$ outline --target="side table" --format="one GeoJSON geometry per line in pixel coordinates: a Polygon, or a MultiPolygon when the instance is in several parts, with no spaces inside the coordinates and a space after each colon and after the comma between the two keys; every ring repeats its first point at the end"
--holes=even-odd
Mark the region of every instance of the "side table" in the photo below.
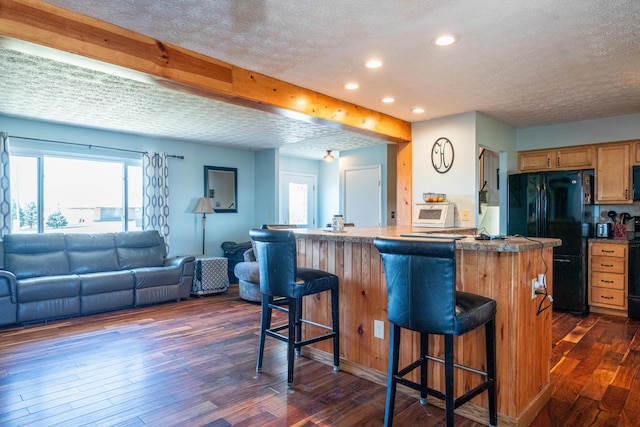
{"type": "Polygon", "coordinates": [[[227,258],[223,257],[196,257],[195,262],[195,268],[191,295],[200,296],[210,294],[221,293],[226,292],[229,286],[229,280],[227,272],[227,258]]]}

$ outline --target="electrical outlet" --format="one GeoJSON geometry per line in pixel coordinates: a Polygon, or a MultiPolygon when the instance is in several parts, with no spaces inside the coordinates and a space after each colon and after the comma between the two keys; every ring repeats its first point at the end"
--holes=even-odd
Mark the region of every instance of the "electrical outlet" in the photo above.
{"type": "Polygon", "coordinates": [[[463,221],[468,221],[469,219],[469,210],[467,209],[462,209],[460,214],[462,222],[463,221]]]}
{"type": "Polygon", "coordinates": [[[384,339],[384,322],[378,320],[374,320],[374,336],[375,338],[384,339]]]}
{"type": "Polygon", "coordinates": [[[536,298],[537,281],[538,280],[534,278],[531,282],[532,282],[531,291],[531,298],[534,299],[536,298]]]}

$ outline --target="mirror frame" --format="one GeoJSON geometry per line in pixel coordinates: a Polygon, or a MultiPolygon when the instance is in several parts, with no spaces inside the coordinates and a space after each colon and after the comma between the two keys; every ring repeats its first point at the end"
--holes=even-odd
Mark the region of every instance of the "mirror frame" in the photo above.
{"type": "Polygon", "coordinates": [[[204,166],[204,196],[209,198],[216,213],[237,213],[238,196],[237,191],[237,168],[233,168],[212,166],[204,166]],[[232,173],[233,182],[228,184],[222,193],[220,189],[212,188],[211,182],[212,178],[219,177],[222,183],[229,180],[225,179],[229,173],[232,173]],[[229,207],[225,208],[215,206],[221,204],[221,200],[216,200],[215,195],[216,190],[221,194],[229,195],[233,191],[233,200],[232,204],[224,203],[229,207]]]}

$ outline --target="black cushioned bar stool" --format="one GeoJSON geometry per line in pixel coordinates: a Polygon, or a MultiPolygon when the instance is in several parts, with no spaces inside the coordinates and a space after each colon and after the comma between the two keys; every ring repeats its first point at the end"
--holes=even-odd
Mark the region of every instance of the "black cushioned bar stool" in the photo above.
{"type": "Polygon", "coordinates": [[[456,264],[455,241],[451,240],[377,237],[373,243],[381,254],[388,290],[388,317],[390,324],[390,350],[384,426],[392,426],[396,388],[399,383],[420,392],[421,403],[425,403],[428,394],[445,401],[447,426],[453,426],[454,410],[482,392],[488,391],[489,413],[489,423],[493,426],[497,425],[496,391],[495,384],[495,322],[496,304],[494,300],[478,295],[456,290],[456,264]],[[454,336],[460,336],[485,324],[486,341],[486,372],[454,363],[454,336]],[[398,369],[401,327],[420,333],[420,358],[402,369],[398,369]],[[482,383],[458,397],[454,398],[454,366],[483,375],[482,383]],[[427,360],[444,361],[445,382],[445,393],[427,386],[427,360]],[[444,335],[445,361],[428,355],[428,334],[444,335]],[[402,378],[417,368],[420,368],[420,383],[402,378]]]}
{"type": "Polygon", "coordinates": [[[303,346],[327,339],[333,339],[334,361],[334,370],[339,370],[339,310],[338,277],[330,273],[315,269],[297,267],[297,255],[295,235],[292,231],[260,229],[249,230],[256,249],[260,275],[260,290],[262,294],[262,309],[258,355],[256,371],[261,373],[265,339],[267,335],[287,343],[287,353],[288,371],[287,382],[290,387],[293,382],[294,352],[298,353],[303,346]],[[302,318],[302,297],[331,290],[331,303],[332,323],[331,327],[306,320],[302,318]],[[331,332],[314,337],[302,339],[302,325],[303,321],[328,330],[331,332]],[[288,323],[272,327],[271,320],[273,309],[288,313],[288,323]],[[287,336],[279,332],[287,328],[287,336]]]}

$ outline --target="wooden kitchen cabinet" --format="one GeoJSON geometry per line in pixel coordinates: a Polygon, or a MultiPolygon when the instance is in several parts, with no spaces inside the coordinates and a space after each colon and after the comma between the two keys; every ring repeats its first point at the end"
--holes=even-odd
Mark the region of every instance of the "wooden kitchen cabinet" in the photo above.
{"type": "Polygon", "coordinates": [[[552,170],[593,169],[595,164],[594,157],[594,146],[574,146],[545,150],[537,150],[520,152],[518,160],[520,172],[528,172],[552,170]]]}
{"type": "Polygon", "coordinates": [[[542,151],[537,150],[531,151],[520,152],[518,155],[519,172],[530,172],[548,170],[551,164],[551,158],[552,152],[547,150],[542,151]]]}
{"type": "Polygon", "coordinates": [[[631,174],[630,159],[631,143],[623,143],[621,144],[605,144],[597,147],[597,164],[595,172],[595,202],[605,204],[631,204],[633,197],[631,183],[631,174]]]}
{"type": "Polygon", "coordinates": [[[634,165],[640,165],[640,141],[632,141],[631,143],[635,154],[634,159],[634,165]]]}
{"type": "Polygon", "coordinates": [[[599,241],[589,241],[589,290],[588,288],[590,311],[627,317],[627,288],[628,266],[628,242],[624,241],[613,242],[599,241]]]}

